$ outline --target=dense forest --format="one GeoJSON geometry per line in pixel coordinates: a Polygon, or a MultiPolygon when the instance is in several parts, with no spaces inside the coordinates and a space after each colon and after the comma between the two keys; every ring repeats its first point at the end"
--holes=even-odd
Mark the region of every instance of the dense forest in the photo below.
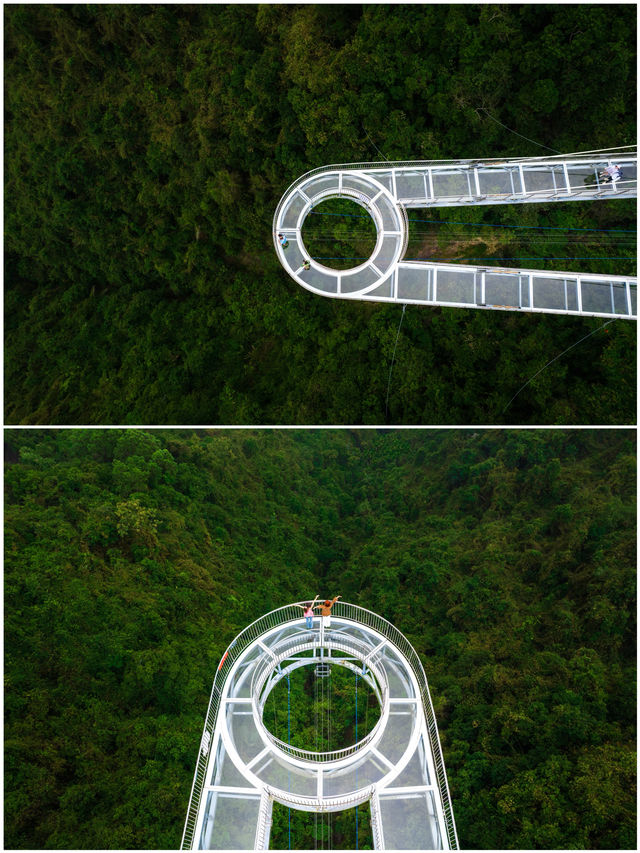
{"type": "MultiPolygon", "coordinates": [[[[174,848],[179,844],[213,675],[226,647],[247,624],[270,609],[320,593],[370,608],[396,624],[421,656],[433,697],[462,848],[634,849],[636,841],[636,552],[636,439],[634,430],[493,431],[489,430],[35,430],[5,430],[5,662],[4,819],[6,848],[174,848]]],[[[354,847],[355,819],[347,814],[334,823],[334,846],[354,847]]],[[[313,846],[310,826],[293,824],[292,847],[313,846]]],[[[286,808],[274,812],[278,842],[288,847],[286,808]]],[[[366,846],[367,809],[361,808],[360,844],[366,846]]],[[[297,702],[294,730],[306,726],[301,702],[297,702]]],[[[344,702],[345,728],[353,723],[353,704],[344,702]]]]}
{"type": "MultiPolygon", "coordinates": [[[[504,424],[628,424],[636,421],[636,324],[619,320],[604,328],[602,320],[451,309],[408,308],[395,348],[401,307],[347,303],[313,296],[290,280],[276,260],[271,233],[273,212],[288,184],[310,168],[334,162],[539,155],[549,149],[567,153],[636,143],[636,10],[634,4],[202,5],[5,5],[5,421],[16,424],[504,424]],[[596,329],[593,335],[549,366],[509,405],[512,396],[546,363],[596,329]],[[394,354],[393,383],[387,385],[394,354]]],[[[413,224],[411,250],[424,257],[424,240],[436,241],[442,257],[533,258],[516,265],[630,274],[635,258],[635,205],[604,202],[437,213],[443,224],[413,224]],[[530,230],[511,232],[504,225],[531,226],[530,230]]],[[[325,232],[314,256],[348,237],[341,217],[317,217],[325,232]]]]}

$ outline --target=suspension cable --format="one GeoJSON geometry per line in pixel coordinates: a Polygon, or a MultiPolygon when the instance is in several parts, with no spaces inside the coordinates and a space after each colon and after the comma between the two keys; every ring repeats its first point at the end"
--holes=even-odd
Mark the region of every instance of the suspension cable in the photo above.
{"type": "Polygon", "coordinates": [[[522,385],[502,410],[503,414],[524,388],[528,386],[532,381],[550,365],[579,344],[610,324],[614,322],[618,318],[614,318],[609,320],[586,335],[577,341],[550,360],[522,385]]]}
{"type": "Polygon", "coordinates": [[[398,327],[389,373],[388,379],[387,390],[385,405],[385,421],[387,420],[388,414],[388,406],[392,372],[394,364],[397,345],[401,327],[405,314],[407,305],[404,303],[402,313],[398,327]]]}
{"type": "Polygon", "coordinates": [[[537,142],[509,128],[501,122],[493,117],[484,107],[479,107],[478,109],[482,110],[486,115],[498,124],[510,132],[540,147],[544,148],[562,156],[562,152],[537,142]]]}
{"type": "MultiPolygon", "coordinates": [[[[631,233],[635,234],[636,230],[618,229],[603,229],[573,228],[557,226],[508,225],[492,223],[471,223],[442,220],[428,219],[409,219],[408,222],[425,223],[432,223],[452,225],[463,225],[467,226],[471,225],[481,227],[494,227],[520,229],[555,230],[586,231],[593,231],[605,233],[614,232],[619,233],[631,233]]],[[[323,216],[340,216],[352,218],[372,218],[367,214],[326,213],[313,210],[310,215],[323,216]]]]}

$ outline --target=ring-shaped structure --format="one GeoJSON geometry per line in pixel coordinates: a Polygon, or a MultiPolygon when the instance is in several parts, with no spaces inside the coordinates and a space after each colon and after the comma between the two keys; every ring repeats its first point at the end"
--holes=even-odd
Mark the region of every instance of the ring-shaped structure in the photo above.
{"type": "Polygon", "coordinates": [[[280,246],[281,260],[291,275],[303,286],[312,291],[345,296],[352,294],[366,295],[386,282],[405,252],[408,239],[408,226],[406,213],[385,185],[369,174],[329,171],[320,175],[312,175],[295,188],[283,207],[283,215],[276,229],[287,238],[289,244],[285,249],[280,246]],[[311,257],[302,239],[302,227],[306,218],[321,201],[334,198],[349,198],[367,211],[375,223],[377,235],[373,253],[365,262],[350,269],[336,271],[314,260],[309,270],[303,268],[303,262],[311,257]]]}
{"type": "Polygon", "coordinates": [[[628,319],[637,319],[637,277],[630,276],[447,263],[426,259],[403,260],[409,236],[407,209],[441,207],[623,199],[637,197],[637,152],[613,150],[533,158],[382,163],[343,164],[318,168],[297,179],[284,194],[274,214],[273,237],[277,255],[284,269],[299,285],[316,294],[335,298],[409,304],[550,313],[628,319]],[[351,198],[367,210],[376,224],[377,240],[372,256],[350,270],[332,270],[310,255],[301,236],[305,217],[323,200],[343,197],[351,198]],[[601,176],[610,163],[620,164],[621,180],[606,182],[601,176]]]}
{"type": "Polygon", "coordinates": [[[296,643],[293,648],[289,640],[272,650],[276,658],[267,660],[267,666],[257,671],[253,676],[251,690],[254,721],[265,744],[272,743],[284,756],[293,756],[303,761],[326,764],[330,762],[335,766],[347,765],[353,754],[379,741],[387,721],[389,713],[389,687],[384,670],[371,662],[367,666],[364,662],[369,650],[362,644],[333,642],[326,639],[321,648],[331,656],[296,659],[282,670],[282,664],[294,655],[303,654],[308,651],[317,652],[319,648],[316,641],[296,643]],[[318,666],[319,662],[328,665],[344,667],[359,675],[373,690],[380,704],[381,714],[371,731],[356,743],[340,749],[327,752],[319,752],[293,747],[275,736],[264,723],[264,709],[268,696],[277,683],[294,670],[303,666],[318,666]],[[357,655],[359,646],[361,666],[356,667],[351,660],[335,656],[336,652],[357,655]]]}
{"type": "Polygon", "coordinates": [[[272,803],[278,802],[291,808],[313,812],[340,811],[369,801],[375,848],[414,849],[457,848],[457,839],[435,719],[424,672],[416,654],[403,636],[383,618],[341,600],[334,607],[330,626],[317,618],[313,630],[304,627],[292,604],[259,619],[233,642],[221,660],[206,721],[182,847],[206,849],[268,849],[272,803]],[[297,667],[312,663],[339,664],[363,675],[381,700],[381,718],[362,742],[332,753],[310,753],[280,742],[263,725],[264,702],[273,684],[297,667]]]}

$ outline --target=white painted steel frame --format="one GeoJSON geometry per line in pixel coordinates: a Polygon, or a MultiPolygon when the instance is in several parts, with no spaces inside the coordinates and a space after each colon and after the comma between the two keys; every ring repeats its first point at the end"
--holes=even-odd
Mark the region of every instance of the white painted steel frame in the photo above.
{"type": "MultiPolygon", "coordinates": [[[[267,849],[272,801],[276,800],[291,807],[311,811],[338,811],[370,800],[375,846],[382,849],[384,836],[377,797],[384,792],[400,797],[431,791],[436,811],[437,831],[445,848],[458,849],[457,837],[435,717],[423,668],[417,655],[406,639],[393,625],[371,612],[345,602],[337,602],[334,606],[330,633],[309,639],[309,631],[302,628],[299,608],[290,604],[260,618],[238,636],[224,654],[214,681],[201,744],[181,847],[186,850],[198,846],[207,814],[207,792],[216,792],[240,798],[260,799],[254,849],[267,849]],[[287,671],[280,666],[286,658],[286,644],[294,655],[300,652],[297,633],[308,638],[304,648],[330,654],[332,649],[354,653],[355,659],[373,673],[381,686],[382,706],[381,721],[367,738],[352,751],[339,751],[340,755],[307,754],[302,759],[277,747],[256,713],[261,714],[265,695],[261,695],[270,669],[281,668],[277,675],[283,678],[287,671]],[[373,783],[347,793],[330,796],[324,793],[324,774],[330,772],[346,771],[371,756],[387,772],[373,783]],[[226,722],[228,706],[246,707],[240,714],[251,716],[264,747],[247,764],[240,756],[226,722]],[[266,783],[259,775],[266,759],[289,765],[293,772],[316,775],[315,795],[301,796],[266,783]],[[403,709],[411,709],[411,733],[400,760],[394,764],[376,748],[383,737],[390,714],[403,713],[403,709]],[[393,788],[394,781],[416,754],[422,738],[429,784],[410,788],[393,788]],[[221,744],[249,787],[238,788],[219,785],[211,776],[220,773],[216,760],[221,744]],[[414,695],[401,698],[388,694],[382,658],[388,648],[393,656],[384,658],[390,666],[393,659],[402,665],[402,681],[414,695]],[[244,662],[253,657],[261,672],[252,672],[250,696],[230,696],[231,689],[246,691],[244,682],[250,673],[244,662]],[[366,643],[348,634],[354,627],[367,639],[366,643]],[[275,655],[271,639],[284,650],[275,655]],[[284,631],[295,633],[278,641],[284,631]],[[244,674],[236,685],[235,678],[244,668],[244,674]]],[[[323,657],[334,664],[356,669],[350,659],[323,657]]],[[[294,658],[293,666],[303,665],[303,658],[294,658]]],[[[315,655],[306,659],[309,664],[321,659],[315,655]]]]}
{"type": "MultiPolygon", "coordinates": [[[[274,215],[273,230],[274,245],[282,266],[297,283],[314,293],[334,298],[426,305],[632,319],[637,319],[637,281],[635,277],[496,267],[487,267],[402,260],[408,243],[408,209],[414,208],[629,198],[637,196],[637,152],[624,153],[614,150],[561,156],[515,159],[342,164],[314,169],[296,180],[283,196],[274,215]],[[370,258],[353,269],[336,271],[312,259],[302,240],[302,227],[307,215],[323,200],[338,197],[350,198],[370,213],[376,226],[376,245],[370,258]],[[502,283],[519,300],[487,297],[486,276],[502,277],[502,283]],[[611,161],[621,165],[624,180],[601,184],[598,173],[611,161]],[[438,298],[438,275],[448,279],[449,288],[460,298],[438,298]],[[398,190],[399,178],[414,179],[414,192],[398,190]],[[459,184],[455,193],[436,190],[437,181],[459,184]],[[509,187],[507,192],[489,191],[491,179],[509,187]],[[283,249],[276,235],[285,234],[290,244],[283,249]],[[304,259],[310,262],[310,270],[303,269],[304,259]],[[469,287],[473,276],[473,298],[469,287]]],[[[491,293],[499,292],[498,282],[492,281],[491,293]]]]}

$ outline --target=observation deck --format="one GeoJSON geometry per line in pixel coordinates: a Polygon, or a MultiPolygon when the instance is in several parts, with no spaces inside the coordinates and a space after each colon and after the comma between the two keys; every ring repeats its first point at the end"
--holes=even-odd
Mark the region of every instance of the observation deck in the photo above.
{"type": "Polygon", "coordinates": [[[280,200],[273,219],[273,240],[281,264],[297,283],[314,293],[328,297],[384,302],[637,319],[637,277],[409,261],[403,261],[409,237],[407,209],[422,208],[621,199],[637,197],[637,153],[589,152],[540,158],[346,164],[323,167],[308,172],[293,183],[280,200]],[[372,255],[365,263],[348,270],[335,270],[314,261],[304,245],[301,231],[306,217],[318,203],[331,198],[349,198],[367,211],[375,223],[378,238],[372,255]],[[604,183],[599,175],[612,163],[620,166],[622,179],[604,183]],[[289,241],[286,249],[281,246],[277,234],[282,234],[289,241]],[[310,261],[310,270],[303,269],[304,260],[310,261]]]}
{"type": "Polygon", "coordinates": [[[404,636],[381,616],[341,600],[334,605],[329,628],[322,625],[321,617],[314,617],[314,629],[307,629],[300,608],[292,604],[266,614],[248,627],[228,647],[216,672],[197,762],[181,849],[268,849],[273,801],[308,812],[337,812],[369,801],[375,849],[458,849],[457,836],[437,727],[426,678],[419,657],[404,636]],[[323,753],[300,749],[278,739],[265,726],[262,718],[266,699],[275,685],[298,667],[330,665],[353,670],[368,684],[380,703],[380,718],[365,738],[346,748],[323,753]]]}

